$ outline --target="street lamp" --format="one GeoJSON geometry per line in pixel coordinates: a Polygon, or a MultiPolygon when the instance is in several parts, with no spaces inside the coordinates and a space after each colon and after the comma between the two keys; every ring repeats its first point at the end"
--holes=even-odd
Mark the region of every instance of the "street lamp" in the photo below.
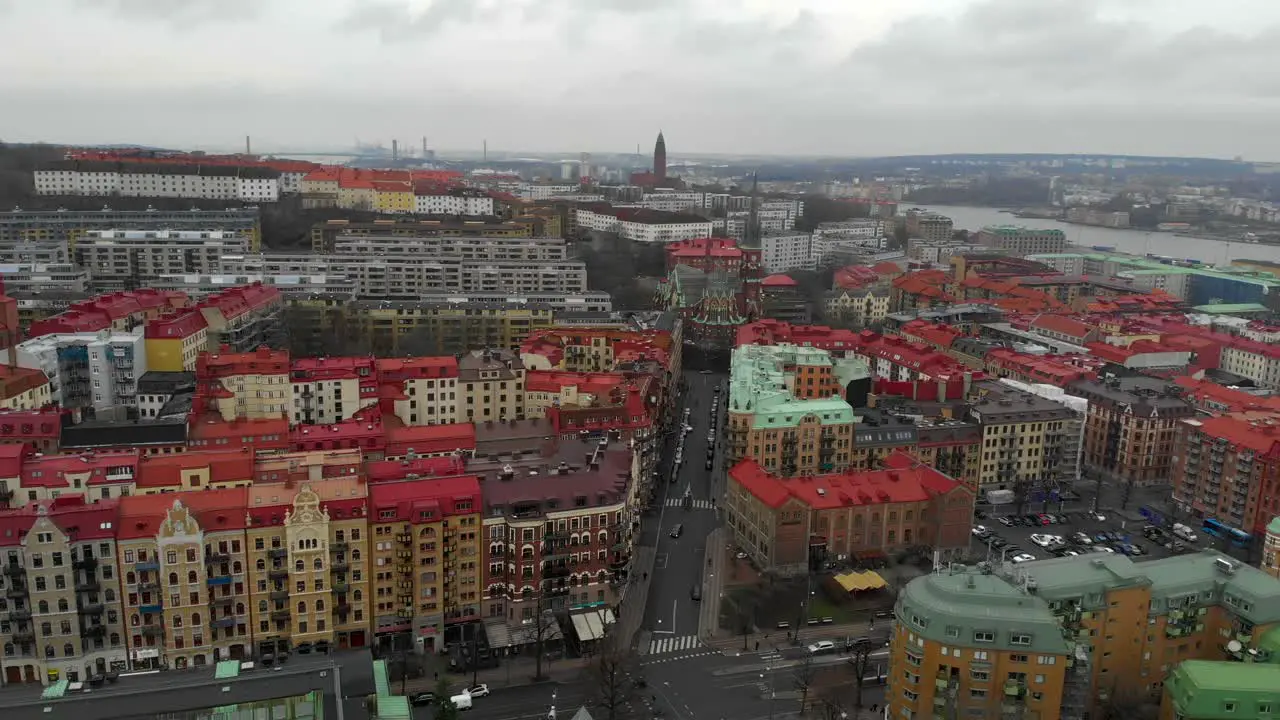
{"type": "MultiPolygon", "coordinates": [[[[776,679],[773,674],[773,659],[769,659],[766,663],[766,673],[769,678],[769,704],[768,719],[773,720],[774,712],[774,703],[776,696],[776,679]]],[[[765,675],[762,675],[762,680],[765,675]]]]}

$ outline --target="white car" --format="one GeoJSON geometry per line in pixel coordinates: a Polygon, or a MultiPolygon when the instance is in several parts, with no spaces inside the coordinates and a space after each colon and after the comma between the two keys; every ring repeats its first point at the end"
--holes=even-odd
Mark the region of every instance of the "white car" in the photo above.
{"type": "Polygon", "coordinates": [[[1043,548],[1047,548],[1053,545],[1062,543],[1062,538],[1058,536],[1049,534],[1030,534],[1030,541],[1043,548]]]}
{"type": "Polygon", "coordinates": [[[1021,553],[1012,557],[1012,562],[1017,563],[1029,562],[1036,560],[1035,556],[1029,553],[1021,553]]]}
{"type": "Polygon", "coordinates": [[[984,535],[989,534],[990,531],[985,526],[977,525],[972,528],[972,534],[980,537],[984,535]]]}
{"type": "Polygon", "coordinates": [[[487,685],[482,683],[468,689],[467,694],[474,698],[475,697],[484,697],[490,695],[490,690],[487,685]]]}
{"type": "Polygon", "coordinates": [[[835,651],[835,645],[833,641],[829,641],[823,640],[808,646],[809,653],[814,655],[833,652],[835,651]]]}
{"type": "Polygon", "coordinates": [[[1098,512],[1094,511],[1089,514],[1095,521],[1100,522],[1106,522],[1106,516],[1098,512]]]}
{"type": "Polygon", "coordinates": [[[1064,552],[1064,556],[1071,557],[1075,557],[1080,555],[1080,553],[1076,551],[1072,550],[1068,550],[1064,552]]]}

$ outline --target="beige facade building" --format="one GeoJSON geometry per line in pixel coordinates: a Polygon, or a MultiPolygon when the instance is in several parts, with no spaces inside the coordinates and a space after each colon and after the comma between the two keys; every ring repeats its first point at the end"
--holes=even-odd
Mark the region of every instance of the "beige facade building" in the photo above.
{"type": "Polygon", "coordinates": [[[997,381],[983,381],[974,385],[979,399],[970,409],[971,419],[981,425],[983,433],[981,463],[977,490],[1012,489],[1020,482],[1037,483],[1057,478],[1062,470],[1069,469],[1072,476],[1079,460],[1068,449],[1078,444],[1079,420],[1074,411],[1062,404],[1012,387],[997,381]]]}
{"type": "Polygon", "coordinates": [[[518,354],[506,349],[471,351],[458,360],[458,383],[460,394],[457,422],[477,422],[498,420],[523,419],[525,415],[525,370],[518,354]]]}

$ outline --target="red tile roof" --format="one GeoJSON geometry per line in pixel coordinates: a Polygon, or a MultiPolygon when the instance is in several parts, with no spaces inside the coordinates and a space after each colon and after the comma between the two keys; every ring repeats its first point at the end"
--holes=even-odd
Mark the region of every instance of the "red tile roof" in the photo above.
{"type": "Polygon", "coordinates": [[[119,517],[116,540],[129,540],[155,537],[169,510],[178,502],[190,509],[205,533],[245,529],[248,509],[248,487],[207,490],[196,492],[122,496],[119,502],[119,517]]]}
{"type": "Polygon", "coordinates": [[[465,461],[460,457],[450,456],[440,457],[418,457],[411,460],[391,460],[375,461],[366,463],[366,474],[370,483],[389,482],[426,477],[446,477],[463,474],[465,470],[465,461]]]}
{"type": "Polygon", "coordinates": [[[197,334],[209,325],[200,310],[192,309],[169,316],[158,318],[147,322],[144,332],[146,339],[187,338],[197,334]]]}
{"type": "Polygon", "coordinates": [[[742,251],[737,245],[735,240],[726,238],[714,238],[708,237],[682,240],[665,245],[665,251],[669,258],[688,258],[705,257],[741,259],[742,251]]]}
{"type": "Polygon", "coordinates": [[[480,481],[475,475],[443,478],[419,479],[402,482],[386,482],[370,486],[369,493],[370,518],[376,523],[397,522],[436,522],[445,517],[482,513],[483,505],[480,481]],[[394,517],[388,518],[383,514],[387,511],[394,511],[394,517]]]}
{"type": "Polygon", "coordinates": [[[819,510],[891,503],[923,502],[962,486],[958,482],[907,454],[896,452],[886,458],[884,470],[857,470],[814,476],[786,477],[772,475],[752,459],[741,461],[730,470],[730,476],[755,497],[770,507],[779,508],[792,497],[812,509],[819,510]]]}
{"type": "Polygon", "coordinates": [[[137,478],[141,452],[125,450],[121,451],[91,452],[72,454],[55,454],[26,457],[21,469],[23,487],[67,488],[69,482],[66,476],[89,474],[86,486],[91,486],[131,482],[137,478]],[[120,477],[108,480],[107,474],[114,469],[120,477]]]}
{"type": "Polygon", "coordinates": [[[397,382],[425,378],[458,378],[458,368],[457,359],[451,356],[426,356],[410,358],[389,358],[377,360],[377,369],[383,382],[397,382]]]}
{"type": "Polygon", "coordinates": [[[140,458],[135,484],[140,488],[180,488],[182,475],[186,471],[208,470],[210,483],[222,483],[253,480],[254,454],[249,446],[235,449],[198,450],[168,455],[150,455],[140,458]]]}
{"type": "Polygon", "coordinates": [[[1095,329],[1084,323],[1064,316],[1046,313],[1038,316],[1031,324],[1032,328],[1061,334],[1076,339],[1083,339],[1089,336],[1095,329]]]}
{"type": "Polygon", "coordinates": [[[593,394],[607,402],[611,393],[622,394],[628,378],[620,373],[605,373],[532,370],[526,372],[525,385],[526,392],[559,393],[570,387],[577,388],[578,392],[593,394]]]}
{"type": "Polygon", "coordinates": [[[241,375],[288,375],[290,370],[290,361],[288,352],[283,350],[272,350],[264,346],[253,352],[243,353],[220,352],[216,353],[202,352],[197,359],[196,374],[198,379],[203,381],[226,378],[241,375]]]}
{"type": "Polygon", "coordinates": [[[766,287],[798,287],[798,281],[784,274],[774,274],[763,278],[760,282],[761,286],[766,287]]]}
{"type": "Polygon", "coordinates": [[[402,426],[394,427],[388,418],[386,436],[387,441],[386,454],[390,457],[398,457],[407,455],[409,451],[419,454],[434,454],[451,453],[457,451],[474,451],[476,446],[476,436],[474,424],[468,423],[457,423],[422,426],[402,426]]]}
{"type": "Polygon", "coordinates": [[[819,325],[794,325],[780,320],[766,319],[738,327],[736,335],[736,345],[754,344],[759,345],[794,344],[828,350],[849,350],[861,347],[865,339],[877,337],[874,333],[869,332],[859,333],[851,330],[837,329],[819,325]]]}

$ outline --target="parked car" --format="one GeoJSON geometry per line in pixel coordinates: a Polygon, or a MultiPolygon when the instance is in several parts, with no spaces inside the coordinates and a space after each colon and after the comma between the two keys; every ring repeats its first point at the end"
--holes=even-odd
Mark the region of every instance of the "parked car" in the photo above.
{"type": "Polygon", "coordinates": [[[819,641],[808,646],[808,652],[814,655],[834,652],[836,648],[835,643],[831,641],[823,640],[824,641],[819,641]]]}
{"type": "Polygon", "coordinates": [[[691,599],[695,601],[701,601],[701,593],[700,589],[697,585],[693,585],[691,589],[691,599]]]}
{"type": "Polygon", "coordinates": [[[1028,553],[1020,553],[1012,558],[1012,562],[1019,563],[1028,562],[1036,560],[1035,556],[1028,553]]]}
{"type": "Polygon", "coordinates": [[[683,524],[676,524],[669,533],[670,537],[674,539],[678,539],[682,535],[683,529],[683,524]]]}
{"type": "Polygon", "coordinates": [[[979,537],[983,537],[990,534],[990,532],[985,526],[977,525],[972,528],[972,534],[979,537]]]}
{"type": "Polygon", "coordinates": [[[1037,534],[1032,533],[1030,537],[1031,542],[1041,547],[1046,548],[1056,543],[1058,539],[1055,535],[1037,534]]]}
{"type": "Polygon", "coordinates": [[[473,697],[484,697],[489,695],[490,691],[487,684],[482,683],[468,689],[467,693],[473,697]]]}
{"type": "Polygon", "coordinates": [[[1013,527],[1014,523],[1012,519],[1007,516],[1001,516],[998,520],[999,523],[1007,527],[1013,527]]]}
{"type": "Polygon", "coordinates": [[[1089,512],[1089,514],[1092,519],[1098,522],[1106,522],[1106,516],[1096,511],[1089,512]]]}
{"type": "Polygon", "coordinates": [[[435,702],[435,696],[433,692],[421,692],[408,696],[409,703],[414,706],[423,706],[430,705],[435,702]]]}
{"type": "Polygon", "coordinates": [[[1091,545],[1093,541],[1086,533],[1078,531],[1072,535],[1072,539],[1078,544],[1086,546],[1091,545]]]}

